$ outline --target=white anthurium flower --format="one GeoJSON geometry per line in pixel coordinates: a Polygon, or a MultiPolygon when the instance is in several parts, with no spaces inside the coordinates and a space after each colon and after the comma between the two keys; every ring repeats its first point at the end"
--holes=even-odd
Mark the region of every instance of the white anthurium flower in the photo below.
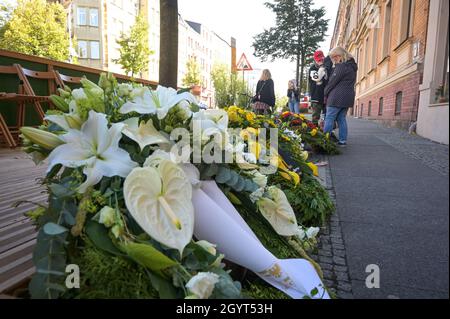
{"type": "Polygon", "coordinates": [[[134,111],[140,114],[156,114],[160,120],[165,118],[170,109],[182,101],[194,102],[195,100],[194,96],[187,92],[179,94],[175,89],[158,86],[157,91],[151,91],[147,88],[136,88],[131,94],[133,100],[124,104],[120,110],[123,115],[134,111]]]}
{"type": "Polygon", "coordinates": [[[123,124],[119,123],[113,124],[108,130],[108,122],[105,114],[90,111],[88,119],[82,126],[80,130],[68,129],[69,132],[59,137],[66,143],[53,150],[49,156],[49,162],[48,173],[56,164],[61,164],[66,167],[74,168],[79,167],[84,167],[83,172],[87,178],[77,191],[84,193],[88,187],[96,185],[101,180],[103,176],[110,177],[117,176],[126,177],[133,168],[137,166],[137,163],[133,162],[127,152],[119,147],[119,142],[122,137],[123,124]]]}
{"type": "Polygon", "coordinates": [[[296,235],[298,231],[298,227],[296,217],[294,212],[285,195],[283,191],[276,187],[272,186],[273,187],[269,187],[268,191],[270,198],[264,197],[260,199],[257,203],[258,208],[262,214],[271,225],[278,234],[284,236],[292,236],[296,235]]]}
{"type": "Polygon", "coordinates": [[[143,120],[140,124],[139,122],[139,118],[135,117],[136,118],[130,118],[123,122],[125,125],[122,133],[134,141],[138,143],[142,151],[147,145],[162,144],[170,144],[170,141],[160,134],[153,125],[151,118],[146,124],[143,120]]]}
{"type": "Polygon", "coordinates": [[[159,149],[155,151],[145,160],[143,167],[155,167],[159,166],[162,161],[167,160],[171,160],[171,156],[169,152],[164,151],[160,149],[159,149]]]}
{"type": "Polygon", "coordinates": [[[191,111],[190,103],[188,101],[184,100],[178,104],[180,108],[184,111],[186,119],[190,119],[193,114],[192,109],[191,111]]]}
{"type": "Polygon", "coordinates": [[[135,168],[127,177],[124,184],[124,195],[126,206],[133,217],[146,233],[156,240],[168,247],[179,250],[181,255],[187,244],[191,241],[194,227],[194,210],[192,202],[192,187],[188,179],[182,169],[170,160],[162,160],[157,168],[150,166],[142,168],[135,168]]]}
{"type": "Polygon", "coordinates": [[[320,228],[318,227],[311,227],[307,229],[306,234],[307,238],[310,239],[315,238],[318,234],[320,230],[320,228]]]}
{"type": "Polygon", "coordinates": [[[215,284],[219,282],[219,277],[217,274],[209,272],[199,272],[196,276],[192,277],[186,285],[186,288],[198,298],[201,299],[208,299],[211,295],[214,290],[215,284]]]}

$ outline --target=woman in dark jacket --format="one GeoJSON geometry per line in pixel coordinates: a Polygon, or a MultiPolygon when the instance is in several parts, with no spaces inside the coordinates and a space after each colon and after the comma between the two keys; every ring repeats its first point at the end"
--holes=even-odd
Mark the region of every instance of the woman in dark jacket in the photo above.
{"type": "Polygon", "coordinates": [[[300,112],[299,108],[300,98],[300,93],[298,89],[299,88],[296,88],[295,80],[290,80],[288,83],[288,87],[287,96],[289,99],[288,103],[289,107],[291,113],[299,114],[300,112]]]}
{"type": "Polygon", "coordinates": [[[347,125],[346,116],[349,108],[353,107],[355,99],[355,86],[358,67],[353,57],[347,51],[340,47],[337,47],[330,52],[330,56],[335,66],[334,70],[325,89],[325,96],[327,96],[327,109],[324,130],[325,133],[332,133],[334,122],[337,121],[339,128],[339,145],[345,146],[347,142],[348,129],[347,125]]]}
{"type": "Polygon", "coordinates": [[[256,90],[256,94],[253,100],[254,104],[253,105],[254,112],[257,114],[267,114],[271,113],[273,108],[275,105],[275,100],[274,83],[271,74],[269,70],[265,69],[262,74],[261,78],[258,82],[256,90]]]}

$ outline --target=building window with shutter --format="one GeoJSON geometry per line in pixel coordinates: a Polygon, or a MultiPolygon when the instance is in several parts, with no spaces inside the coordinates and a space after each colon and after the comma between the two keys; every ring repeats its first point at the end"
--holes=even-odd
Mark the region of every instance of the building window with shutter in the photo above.
{"type": "Polygon", "coordinates": [[[399,38],[399,45],[408,39],[412,34],[413,29],[414,13],[414,0],[401,0],[400,15],[400,26],[399,33],[400,31],[399,38]]]}
{"type": "Polygon", "coordinates": [[[400,115],[401,113],[402,103],[403,93],[401,91],[396,94],[395,107],[395,115],[400,115]]]}
{"type": "Polygon", "coordinates": [[[371,116],[372,108],[372,101],[369,101],[368,108],[368,116],[370,117],[371,116]]]}

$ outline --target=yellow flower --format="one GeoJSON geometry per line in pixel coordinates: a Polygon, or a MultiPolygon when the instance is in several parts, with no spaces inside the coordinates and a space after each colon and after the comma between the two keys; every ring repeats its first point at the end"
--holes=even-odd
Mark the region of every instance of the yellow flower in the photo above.
{"type": "Polygon", "coordinates": [[[330,137],[330,133],[326,133],[325,138],[326,136],[327,141],[330,137]]]}
{"type": "Polygon", "coordinates": [[[282,177],[289,181],[292,181],[296,187],[300,182],[300,177],[297,173],[292,171],[288,169],[287,165],[283,159],[279,155],[279,168],[281,171],[279,172],[282,177]]]}
{"type": "Polygon", "coordinates": [[[246,115],[246,117],[247,121],[251,122],[255,120],[256,116],[253,112],[248,112],[246,115]]]}
{"type": "Polygon", "coordinates": [[[307,165],[312,169],[314,177],[315,176],[319,176],[318,169],[318,167],[314,164],[310,162],[308,162],[307,165]]]}
{"type": "Polygon", "coordinates": [[[228,114],[229,120],[232,122],[238,122],[240,121],[240,117],[238,115],[235,111],[230,111],[229,109],[228,114]]]}
{"type": "Polygon", "coordinates": [[[304,128],[304,129],[308,127],[306,123],[304,121],[302,124],[302,128],[304,128]]]}
{"type": "Polygon", "coordinates": [[[313,135],[313,137],[317,135],[318,131],[317,129],[313,129],[310,133],[312,137],[313,135]]]}

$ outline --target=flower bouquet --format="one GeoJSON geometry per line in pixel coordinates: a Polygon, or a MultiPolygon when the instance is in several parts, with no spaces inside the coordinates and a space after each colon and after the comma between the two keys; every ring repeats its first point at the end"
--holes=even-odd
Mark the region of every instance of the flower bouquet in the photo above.
{"type": "MultiPolygon", "coordinates": [[[[33,256],[36,272],[28,286],[32,298],[242,298],[241,284],[233,279],[224,262],[224,258],[251,270],[266,282],[294,298],[329,298],[319,276],[320,270],[310,259],[279,259],[265,247],[230,201],[247,203],[246,207],[272,228],[274,232],[294,245],[315,237],[317,230],[299,227],[296,216],[283,191],[275,185],[267,185],[268,175],[277,174],[297,185],[301,175],[288,168],[273,145],[264,138],[269,134],[278,142],[279,132],[229,131],[229,113],[222,110],[200,110],[191,94],[160,86],[155,90],[133,83],[119,83],[110,75],[102,74],[98,86],[84,78],[80,90],[60,89],[60,95],[51,97],[58,110],[47,111],[44,125],[38,128],[21,128],[25,151],[31,154],[36,164],[46,160],[48,164],[47,174],[43,180],[49,195],[48,204],[29,213],[39,230],[37,244],[33,256]]],[[[251,122],[257,119],[250,114],[245,120],[251,122]]]]}

